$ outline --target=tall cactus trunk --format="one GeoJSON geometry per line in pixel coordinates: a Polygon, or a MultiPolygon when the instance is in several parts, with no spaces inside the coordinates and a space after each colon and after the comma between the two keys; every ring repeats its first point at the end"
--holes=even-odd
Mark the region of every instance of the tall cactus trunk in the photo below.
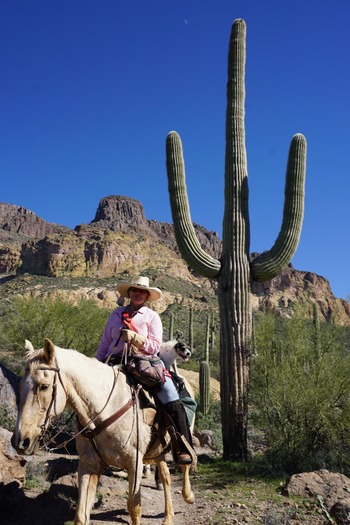
{"type": "Polygon", "coordinates": [[[247,459],[247,419],[248,415],[247,394],[249,379],[249,370],[251,326],[249,247],[248,181],[245,142],[244,113],[245,90],[244,83],[245,61],[245,24],[235,25],[231,33],[228,68],[226,128],[225,183],[225,209],[223,221],[223,244],[218,294],[219,298],[221,327],[220,336],[220,363],[221,405],[223,428],[223,443],[226,458],[247,459]]]}
{"type": "Polygon", "coordinates": [[[252,314],[250,298],[252,280],[267,281],[277,276],[289,262],[298,245],[303,220],[306,161],[306,142],[303,135],[298,134],[293,137],[288,156],[285,192],[285,200],[281,230],[272,248],[249,263],[250,233],[248,203],[248,180],[245,141],[244,113],[245,91],[245,45],[246,29],[245,22],[239,19],[235,21],[232,27],[229,50],[227,95],[225,172],[225,206],[223,224],[222,257],[217,261],[202,249],[196,236],[191,219],[185,181],[185,171],[181,141],[177,132],[169,132],[167,139],[167,166],[171,207],[177,244],[183,257],[189,265],[201,275],[218,280],[218,297],[220,313],[220,369],[223,447],[224,459],[246,460],[248,455],[247,440],[249,375],[252,329],[252,314]]]}

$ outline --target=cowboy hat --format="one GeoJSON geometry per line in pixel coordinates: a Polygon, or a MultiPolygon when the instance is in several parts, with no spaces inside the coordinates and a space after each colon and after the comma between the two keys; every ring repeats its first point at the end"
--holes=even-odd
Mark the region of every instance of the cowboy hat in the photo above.
{"type": "Polygon", "coordinates": [[[122,297],[129,297],[128,292],[130,288],[137,288],[143,290],[147,290],[149,294],[148,301],[155,301],[159,299],[162,295],[162,291],[158,288],[149,286],[149,277],[140,276],[130,280],[129,282],[125,281],[119,281],[117,284],[117,289],[122,297]]]}

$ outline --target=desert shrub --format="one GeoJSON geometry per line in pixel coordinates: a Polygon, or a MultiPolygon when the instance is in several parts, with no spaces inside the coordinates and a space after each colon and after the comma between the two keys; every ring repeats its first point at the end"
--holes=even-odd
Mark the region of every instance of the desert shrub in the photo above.
{"type": "Polygon", "coordinates": [[[204,415],[200,408],[200,401],[198,397],[196,400],[198,404],[197,407],[195,425],[195,430],[201,431],[204,430],[209,430],[213,431],[214,435],[215,443],[217,450],[222,450],[222,439],[221,416],[221,408],[220,401],[216,400],[211,395],[210,408],[207,414],[204,415]]]}
{"type": "Polygon", "coordinates": [[[349,373],[350,355],[341,343],[338,328],[322,321],[319,326],[319,337],[315,338],[315,328],[313,322],[298,315],[289,321],[278,319],[270,313],[265,313],[260,316],[255,329],[255,346],[258,354],[252,359],[251,382],[251,403],[254,407],[255,423],[266,429],[267,445],[266,456],[278,467],[289,473],[310,469],[324,468],[335,469],[345,472],[350,472],[350,451],[348,446],[350,435],[350,377],[349,373]]]}
{"type": "Polygon", "coordinates": [[[49,338],[58,346],[65,348],[72,348],[90,356],[95,355],[105,324],[110,312],[108,310],[99,308],[95,303],[89,300],[81,300],[76,306],[61,299],[43,298],[14,298],[0,303],[0,343],[2,348],[15,352],[23,349],[25,339],[30,340],[35,348],[41,348],[45,337],[49,338]]]}
{"type": "MultiPolygon", "coordinates": [[[[201,361],[205,360],[206,356],[206,329],[208,313],[212,314],[212,309],[207,310],[193,310],[193,352],[190,361],[183,365],[186,369],[198,372],[201,361]]],[[[167,339],[169,331],[170,314],[172,313],[174,317],[174,337],[182,339],[188,344],[189,342],[189,309],[176,304],[172,304],[165,313],[164,311],[161,315],[163,326],[164,339],[167,339]]],[[[216,329],[215,346],[214,350],[210,352],[210,357],[211,375],[219,380],[219,345],[220,341],[219,334],[218,319],[216,319],[216,329]]]]}
{"type": "Polygon", "coordinates": [[[5,406],[1,406],[0,409],[0,427],[8,430],[12,432],[15,426],[16,420],[16,419],[11,412],[9,408],[5,406]]]}

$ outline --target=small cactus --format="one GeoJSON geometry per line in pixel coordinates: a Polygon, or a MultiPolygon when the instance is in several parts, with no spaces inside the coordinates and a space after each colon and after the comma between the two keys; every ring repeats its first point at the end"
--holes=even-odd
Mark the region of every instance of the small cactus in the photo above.
{"type": "Polygon", "coordinates": [[[212,318],[210,330],[211,331],[210,340],[210,344],[211,354],[213,355],[215,347],[215,315],[213,311],[212,314],[212,318]]]}
{"type": "Polygon", "coordinates": [[[205,359],[209,364],[209,357],[210,339],[210,318],[208,315],[207,320],[206,335],[205,354],[205,359]]]}
{"type": "Polygon", "coordinates": [[[174,316],[173,312],[171,312],[169,322],[169,335],[168,337],[169,341],[173,340],[174,336],[174,316]]]}
{"type": "Polygon", "coordinates": [[[313,303],[313,314],[314,342],[314,346],[316,357],[319,358],[321,354],[321,348],[320,327],[320,322],[319,311],[316,303],[313,303]]]}
{"type": "Polygon", "coordinates": [[[193,351],[193,308],[191,307],[189,311],[189,346],[192,353],[193,351]]]}
{"type": "Polygon", "coordinates": [[[210,364],[206,361],[202,361],[200,365],[200,380],[199,384],[200,396],[200,405],[203,415],[207,415],[209,411],[210,405],[210,364]]]}

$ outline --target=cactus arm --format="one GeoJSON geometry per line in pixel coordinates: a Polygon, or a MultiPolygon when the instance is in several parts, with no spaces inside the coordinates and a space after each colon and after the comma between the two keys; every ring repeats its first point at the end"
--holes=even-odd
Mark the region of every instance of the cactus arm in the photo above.
{"type": "Polygon", "coordinates": [[[273,247],[268,251],[263,253],[251,262],[251,271],[253,280],[260,282],[266,281],[275,277],[288,265],[298,246],[303,221],[304,207],[304,195],[306,167],[306,138],[301,134],[296,134],[293,138],[290,147],[287,168],[285,191],[285,199],[282,224],[280,232],[273,247]]]}
{"type": "Polygon", "coordinates": [[[219,275],[221,266],[220,262],[206,253],[201,247],[195,232],[191,219],[187,194],[182,146],[180,136],[173,131],[168,134],[166,142],[168,185],[175,235],[178,247],[183,257],[186,261],[188,265],[200,274],[206,277],[215,278],[219,275]]]}

